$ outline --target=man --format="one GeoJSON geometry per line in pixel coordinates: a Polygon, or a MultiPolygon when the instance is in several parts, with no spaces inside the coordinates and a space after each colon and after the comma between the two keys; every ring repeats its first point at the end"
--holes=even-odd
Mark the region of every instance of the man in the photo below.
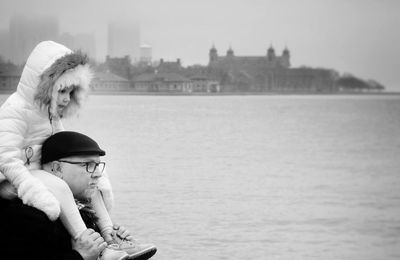
{"type": "MultiPolygon", "coordinates": [[[[0,256],[10,259],[80,259],[90,260],[97,259],[101,252],[101,259],[107,259],[107,250],[104,250],[107,246],[100,234],[89,228],[78,240],[73,240],[60,221],[51,222],[44,213],[34,208],[24,205],[18,199],[8,200],[2,199],[0,203],[0,229],[4,235],[0,236],[0,256]]],[[[101,175],[105,165],[99,158],[105,153],[94,140],[80,133],[64,131],[49,137],[44,143],[42,149],[42,166],[44,170],[63,179],[68,184],[76,200],[87,201],[96,190],[97,181],[101,175]]],[[[80,213],[86,212],[86,226],[97,228],[90,210],[84,206],[80,213]]],[[[148,259],[157,252],[155,247],[134,257],[134,259],[148,259]]],[[[130,239],[129,233],[122,227],[116,227],[116,235],[121,239],[130,239]]],[[[0,185],[0,193],[5,193],[5,185],[0,185]]],[[[128,257],[121,258],[128,259],[128,257]]]]}

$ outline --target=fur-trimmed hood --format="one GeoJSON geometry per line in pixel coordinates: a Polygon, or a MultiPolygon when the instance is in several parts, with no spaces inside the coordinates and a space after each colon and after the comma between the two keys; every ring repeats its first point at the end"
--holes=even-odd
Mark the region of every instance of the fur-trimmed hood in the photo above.
{"type": "Polygon", "coordinates": [[[28,59],[21,76],[21,79],[17,88],[17,92],[28,102],[38,106],[39,108],[50,112],[52,116],[69,116],[75,114],[82,104],[87,94],[91,80],[93,77],[93,73],[88,64],[88,57],[80,52],[73,52],[63,45],[50,41],[45,41],[38,44],[32,52],[28,59]],[[72,85],[75,86],[68,106],[63,110],[63,115],[57,115],[56,103],[58,91],[72,85]]]}

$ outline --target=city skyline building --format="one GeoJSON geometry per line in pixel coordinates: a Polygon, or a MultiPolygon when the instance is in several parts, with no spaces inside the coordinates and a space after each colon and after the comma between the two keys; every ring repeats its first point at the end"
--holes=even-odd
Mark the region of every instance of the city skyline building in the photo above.
{"type": "MultiPolygon", "coordinates": [[[[86,53],[93,59],[101,60],[102,58],[96,55],[104,53],[102,48],[98,54],[97,44],[95,35],[86,33],[80,33],[60,32],[60,25],[57,17],[51,16],[31,16],[15,15],[10,18],[7,29],[0,31],[0,55],[3,60],[12,62],[17,65],[23,65],[26,61],[30,53],[39,42],[45,40],[52,40],[65,45],[69,48],[75,50],[80,49],[86,53]]],[[[152,48],[148,45],[143,45],[144,49],[141,51],[140,34],[140,29],[138,23],[109,22],[108,26],[107,45],[105,54],[111,57],[120,57],[129,56],[133,64],[134,63],[140,62],[141,58],[147,62],[152,60],[152,48]]]]}
{"type": "Polygon", "coordinates": [[[140,35],[139,26],[136,24],[124,24],[113,22],[108,23],[108,37],[107,55],[111,57],[120,57],[129,56],[132,62],[136,62],[139,61],[140,55],[140,35]]]}
{"type": "Polygon", "coordinates": [[[26,61],[33,48],[40,42],[46,40],[52,40],[63,44],[74,51],[79,49],[88,54],[89,57],[96,58],[96,40],[94,34],[84,33],[80,33],[73,35],[67,32],[60,34],[59,29],[59,23],[57,17],[47,16],[42,16],[28,17],[17,15],[15,15],[10,18],[8,29],[0,31],[0,56],[5,61],[9,61],[17,65],[23,65],[26,61]]]}
{"type": "Polygon", "coordinates": [[[75,37],[71,34],[67,32],[63,33],[59,36],[59,43],[60,43],[70,48],[74,48],[75,44],[75,37]]]}
{"type": "Polygon", "coordinates": [[[69,34],[71,33],[64,33],[59,36],[59,42],[64,45],[73,50],[80,50],[84,52],[91,58],[96,58],[96,43],[94,35],[86,33],[81,33],[74,35],[69,34]]]}
{"type": "Polygon", "coordinates": [[[94,35],[86,33],[80,33],[75,36],[75,48],[73,49],[80,49],[86,53],[90,58],[95,58],[96,56],[96,43],[94,35]]]}
{"type": "Polygon", "coordinates": [[[4,30],[0,31],[0,57],[5,61],[6,61],[10,60],[10,55],[9,36],[8,31],[4,30]]]}
{"type": "Polygon", "coordinates": [[[59,24],[57,18],[48,16],[42,16],[32,17],[28,18],[23,16],[12,16],[10,20],[9,27],[8,37],[9,41],[9,57],[10,61],[18,65],[21,65],[25,63],[30,53],[35,46],[44,39],[49,40],[57,40],[59,35],[59,24]]]}

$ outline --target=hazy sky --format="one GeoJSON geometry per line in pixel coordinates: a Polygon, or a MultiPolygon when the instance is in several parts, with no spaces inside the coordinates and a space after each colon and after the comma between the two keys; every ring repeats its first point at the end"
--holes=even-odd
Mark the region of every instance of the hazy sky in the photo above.
{"type": "Polygon", "coordinates": [[[92,33],[96,35],[98,56],[104,57],[106,49],[106,27],[109,20],[122,20],[140,24],[141,42],[153,46],[153,59],[175,60],[179,57],[185,66],[197,63],[205,65],[208,61],[208,50],[214,42],[219,54],[224,55],[229,47],[233,48],[235,55],[264,55],[271,43],[279,56],[286,45],[290,49],[293,68],[303,65],[314,67],[333,68],[341,73],[348,72],[365,79],[375,79],[383,84],[390,90],[400,91],[400,1],[396,0],[243,0],[115,0],[111,1],[99,0],[41,0],[37,1],[7,0],[0,0],[0,29],[7,29],[10,15],[16,14],[55,15],[59,17],[60,31],[92,33]]]}

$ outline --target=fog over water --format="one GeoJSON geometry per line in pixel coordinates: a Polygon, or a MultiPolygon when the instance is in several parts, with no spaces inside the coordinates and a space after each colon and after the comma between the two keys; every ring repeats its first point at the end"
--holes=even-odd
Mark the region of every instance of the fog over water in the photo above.
{"type": "Polygon", "coordinates": [[[56,15],[59,19],[61,32],[80,33],[91,33],[96,35],[98,60],[104,60],[107,48],[107,36],[106,29],[109,21],[140,24],[141,42],[153,46],[153,59],[175,60],[179,57],[185,66],[197,63],[204,64],[208,63],[208,51],[213,42],[222,56],[231,45],[236,55],[265,55],[267,48],[272,44],[280,54],[286,45],[291,52],[291,60],[294,68],[302,65],[337,69],[341,73],[348,72],[365,79],[374,79],[384,84],[388,90],[400,91],[400,78],[397,72],[400,66],[400,53],[397,47],[400,43],[400,34],[396,33],[400,25],[400,2],[395,0],[356,0],[352,1],[340,0],[307,0],[303,1],[289,0],[280,1],[270,0],[256,0],[252,1],[236,0],[203,0],[150,0],[80,1],[76,0],[62,1],[40,0],[36,1],[18,0],[0,0],[0,30],[7,30],[10,16],[17,14],[28,15],[56,15]]]}

